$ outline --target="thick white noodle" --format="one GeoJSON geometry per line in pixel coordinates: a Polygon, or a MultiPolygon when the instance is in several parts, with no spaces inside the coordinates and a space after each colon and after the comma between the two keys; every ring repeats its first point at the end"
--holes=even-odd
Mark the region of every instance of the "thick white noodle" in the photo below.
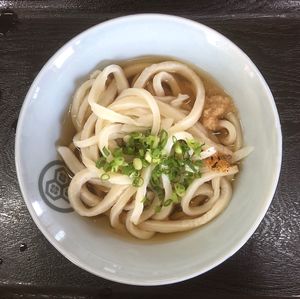
{"type": "Polygon", "coordinates": [[[247,146],[245,147],[240,149],[233,153],[231,160],[231,163],[235,163],[241,160],[249,155],[254,149],[255,148],[251,146],[247,146]]]}
{"type": "Polygon", "coordinates": [[[197,123],[202,113],[203,107],[204,107],[205,93],[204,85],[198,75],[191,69],[188,66],[178,62],[173,61],[169,61],[151,65],[144,70],[135,82],[134,87],[143,88],[150,77],[159,72],[163,71],[170,72],[174,72],[179,74],[187,78],[193,85],[195,89],[196,93],[196,97],[195,102],[192,109],[188,115],[176,123],[170,130],[172,132],[186,130],[190,128],[197,123]]]}
{"type": "MultiPolygon", "coordinates": [[[[172,187],[168,176],[164,174],[162,174],[161,179],[162,177],[162,182],[165,193],[164,199],[165,201],[171,198],[172,192],[172,187]]],[[[163,206],[160,212],[156,213],[152,218],[158,220],[162,220],[167,218],[171,213],[173,209],[174,205],[172,204],[168,205],[170,206],[163,206]]]]}
{"type": "Polygon", "coordinates": [[[119,218],[124,208],[133,195],[136,193],[136,188],[132,187],[129,187],[120,197],[118,201],[116,203],[111,209],[110,214],[110,222],[112,226],[112,227],[119,228],[121,227],[121,223],[119,218]]]}
{"type": "Polygon", "coordinates": [[[67,147],[63,146],[59,146],[57,149],[58,152],[66,164],[67,166],[73,173],[74,174],[84,169],[85,167],[77,158],[73,152],[67,147]]]}
{"type": "Polygon", "coordinates": [[[93,173],[88,169],[84,169],[76,174],[71,181],[68,191],[68,197],[71,205],[77,213],[83,216],[87,216],[89,217],[98,215],[107,211],[113,206],[120,196],[128,187],[127,185],[122,185],[118,186],[118,185],[113,186],[104,198],[95,206],[91,208],[87,208],[81,201],[81,189],[84,184],[88,181],[93,178],[98,178],[97,174],[93,173]]]}
{"type": "Polygon", "coordinates": [[[165,96],[165,91],[163,85],[163,83],[167,84],[170,88],[174,96],[178,95],[180,91],[180,89],[177,82],[174,77],[170,74],[166,72],[163,71],[156,74],[153,79],[153,87],[154,91],[157,96],[165,96]]]}
{"type": "Polygon", "coordinates": [[[82,129],[81,124],[78,123],[78,119],[77,119],[80,107],[80,106],[84,100],[85,97],[87,93],[92,86],[94,82],[94,79],[91,79],[85,82],[79,87],[74,96],[71,108],[71,115],[74,126],[78,132],[79,131],[82,129]]]}
{"type": "Polygon", "coordinates": [[[224,137],[220,139],[223,144],[228,145],[233,145],[236,141],[237,135],[235,126],[230,122],[226,120],[220,120],[219,123],[218,122],[220,128],[223,128],[227,130],[227,135],[224,137]]]}
{"type": "Polygon", "coordinates": [[[98,196],[88,190],[87,186],[86,184],[82,186],[81,193],[80,192],[81,199],[84,203],[86,205],[89,207],[93,207],[97,205],[99,203],[100,199],[98,196]]]}
{"type": "Polygon", "coordinates": [[[182,197],[181,204],[182,210],[185,214],[189,215],[194,216],[196,212],[191,211],[190,206],[190,202],[193,198],[194,197],[197,190],[202,184],[212,180],[216,178],[228,175],[236,174],[238,172],[238,168],[236,166],[232,166],[234,167],[229,168],[227,172],[217,172],[213,171],[206,173],[203,174],[202,177],[193,181],[186,191],[185,195],[182,197]]]}
{"type": "MultiPolygon", "coordinates": [[[[193,207],[190,205],[191,201],[186,201],[185,204],[185,210],[182,211],[187,215],[193,216],[197,216],[200,215],[211,209],[214,204],[218,199],[220,194],[220,177],[214,177],[211,181],[213,192],[213,196],[210,197],[206,202],[199,206],[193,206],[193,207]]],[[[200,194],[199,191],[201,185],[195,193],[194,196],[196,195],[196,196],[200,194]]]]}
{"type": "Polygon", "coordinates": [[[151,133],[155,135],[157,134],[160,128],[160,124],[161,120],[159,108],[153,96],[147,91],[143,89],[137,88],[128,88],[121,93],[119,97],[120,99],[133,96],[138,97],[144,100],[149,107],[152,112],[153,118],[153,123],[151,133]]]}
{"type": "Polygon", "coordinates": [[[232,194],[232,188],[230,183],[225,179],[221,179],[221,194],[219,198],[213,207],[206,213],[196,218],[183,220],[165,220],[161,221],[157,220],[148,220],[144,222],[139,225],[139,229],[150,232],[170,233],[190,230],[203,225],[212,220],[216,217],[226,208],[230,201],[232,194]]]}
{"type": "Polygon", "coordinates": [[[152,166],[149,166],[145,169],[144,169],[141,176],[143,180],[143,182],[142,186],[137,189],[135,200],[135,203],[132,215],[130,219],[131,222],[138,225],[139,219],[143,211],[143,206],[144,208],[143,202],[142,202],[145,196],[147,191],[147,187],[151,178],[152,166]]]}
{"type": "MultiPolygon", "coordinates": [[[[75,126],[77,131],[81,131],[83,127],[85,122],[91,113],[91,110],[88,101],[88,95],[86,95],[83,100],[81,104],[77,113],[76,120],[76,124],[75,126]]],[[[73,117],[75,116],[74,114],[73,117]]],[[[72,107],[73,109],[73,106],[72,107]]]]}
{"type": "Polygon", "coordinates": [[[131,220],[133,211],[129,211],[126,218],[126,227],[129,232],[134,236],[140,239],[149,239],[153,237],[155,233],[153,230],[153,232],[149,232],[141,229],[136,226],[131,220]]]}
{"type": "MultiPolygon", "coordinates": [[[[196,125],[188,129],[188,133],[189,131],[194,137],[198,138],[204,142],[206,144],[210,146],[214,146],[218,151],[222,153],[231,155],[232,151],[225,146],[221,144],[218,144],[213,141],[207,137],[205,130],[200,124],[199,121],[196,125]]],[[[169,118],[173,118],[174,120],[178,122],[181,118],[185,116],[185,114],[176,108],[169,105],[160,101],[157,101],[162,115],[169,118]]]]}
{"type": "Polygon", "coordinates": [[[184,102],[184,101],[188,99],[189,97],[188,95],[180,94],[178,94],[178,97],[172,100],[171,100],[170,104],[172,105],[170,106],[176,107],[180,107],[184,102]]]}
{"type": "Polygon", "coordinates": [[[228,113],[223,119],[218,119],[218,128],[226,130],[227,135],[216,137],[200,123],[205,100],[205,90],[201,78],[187,65],[174,61],[154,63],[148,62],[133,62],[123,68],[117,65],[111,65],[93,72],[87,81],[80,86],[75,93],[70,111],[71,118],[76,131],[70,146],[60,146],[56,149],[73,175],[68,191],[70,204],[78,214],[88,217],[96,216],[102,214],[108,216],[112,227],[117,229],[126,230],[135,237],[141,239],[151,239],[157,232],[168,233],[190,230],[203,225],[218,216],[226,207],[231,199],[232,191],[230,180],[238,173],[238,167],[234,164],[247,156],[254,147],[243,147],[242,128],[236,113],[228,113]],[[142,185],[138,187],[133,187],[133,178],[119,173],[110,172],[106,175],[102,168],[96,168],[96,161],[107,154],[104,148],[109,149],[108,162],[113,159],[113,150],[123,142],[128,140],[130,133],[151,130],[151,134],[156,135],[163,129],[167,131],[168,137],[163,153],[168,156],[172,151],[174,140],[186,140],[195,139],[203,145],[200,155],[194,155],[192,162],[202,159],[201,177],[194,180],[187,188],[179,203],[163,204],[171,199],[174,191],[168,175],[162,173],[161,180],[164,196],[162,202],[150,185],[151,175],[155,165],[151,164],[141,171],[142,185]],[[231,167],[222,171],[213,169],[208,163],[210,157],[216,155],[220,157],[225,156],[231,167]],[[184,84],[190,83],[189,87],[193,95],[186,95],[180,77],[185,79],[184,84]],[[190,111],[185,110],[185,101],[190,97],[195,100],[190,111]]]}
{"type": "Polygon", "coordinates": [[[234,147],[234,149],[235,151],[240,149],[242,147],[243,143],[243,138],[241,124],[239,120],[235,114],[231,112],[226,115],[226,119],[232,123],[235,128],[236,132],[236,141],[234,147]]]}

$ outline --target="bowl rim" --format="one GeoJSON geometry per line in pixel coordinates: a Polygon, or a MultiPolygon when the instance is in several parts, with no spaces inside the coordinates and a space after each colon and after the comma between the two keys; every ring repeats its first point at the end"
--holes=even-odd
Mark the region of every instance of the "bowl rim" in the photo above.
{"type": "Polygon", "coordinates": [[[113,281],[130,285],[145,286],[165,285],[182,281],[193,278],[210,270],[219,265],[230,257],[240,249],[245,244],[255,231],[261,222],[269,207],[274,196],[279,179],[282,160],[282,134],[279,116],[272,93],[264,78],[256,66],[248,56],[236,45],[226,37],[217,31],[201,23],[182,17],[172,15],[155,13],[143,13],[141,14],[132,14],[111,19],[95,25],[78,34],[67,42],[53,54],[50,58],[44,65],[34,80],[27,93],[20,112],[16,131],[15,144],[15,162],[17,175],[21,193],[32,218],[39,229],[48,241],[65,257],[75,265],[99,277],[113,281]],[[21,174],[22,164],[20,160],[21,146],[21,133],[27,109],[37,84],[47,71],[49,67],[58,56],[77,40],[87,35],[101,27],[125,23],[132,20],[139,21],[137,20],[154,19],[167,20],[176,23],[180,23],[215,35],[223,39],[232,47],[250,64],[265,92],[272,108],[271,112],[276,125],[276,130],[277,148],[278,154],[275,160],[273,181],[269,188],[268,194],[264,202],[264,205],[257,216],[255,221],[244,236],[235,245],[230,248],[218,259],[210,263],[204,268],[192,272],[188,275],[179,275],[174,278],[166,278],[158,280],[149,280],[140,281],[125,277],[121,277],[104,271],[101,269],[94,269],[65,249],[63,245],[59,242],[47,231],[34,210],[26,193],[26,189],[21,174]]]}

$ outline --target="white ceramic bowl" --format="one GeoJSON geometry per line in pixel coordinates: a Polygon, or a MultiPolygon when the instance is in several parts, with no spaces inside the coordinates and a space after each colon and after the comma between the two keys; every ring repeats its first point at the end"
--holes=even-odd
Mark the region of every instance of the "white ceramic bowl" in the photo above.
{"type": "Polygon", "coordinates": [[[152,14],[145,14],[118,18],[95,26],[72,39],[55,54],[45,65],[33,83],[27,95],[20,114],[16,137],[16,164],[19,182],[23,196],[33,219],[46,238],[67,258],[79,267],[104,278],[123,283],[138,285],[159,285],[181,281],[208,271],[225,260],[237,251],[251,236],[261,221],[267,210],[274,194],[280,172],[282,139],[279,119],[272,95],[262,76],[251,60],[235,45],[221,34],[201,24],[185,19],[172,16],[152,14]],[[234,196],[228,208],[216,219],[203,227],[182,235],[178,238],[168,238],[162,242],[143,241],[119,237],[107,225],[108,221],[97,224],[74,213],[65,199],[67,184],[63,166],[57,160],[56,143],[61,133],[61,122],[76,87],[101,61],[125,59],[144,55],[164,55],[171,56],[191,62],[213,75],[233,98],[239,110],[244,129],[245,144],[254,146],[255,150],[245,161],[234,190],[234,196]]]}

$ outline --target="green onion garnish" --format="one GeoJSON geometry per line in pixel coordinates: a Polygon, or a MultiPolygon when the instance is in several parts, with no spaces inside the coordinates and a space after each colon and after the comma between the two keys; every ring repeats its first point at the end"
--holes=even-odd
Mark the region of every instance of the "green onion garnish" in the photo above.
{"type": "Polygon", "coordinates": [[[152,158],[150,152],[151,151],[147,151],[145,155],[145,160],[150,163],[152,162],[152,158]]]}
{"type": "Polygon", "coordinates": [[[134,158],[133,161],[133,165],[136,170],[141,170],[143,167],[142,160],[139,158],[134,158]]]}
{"type": "Polygon", "coordinates": [[[132,186],[133,185],[135,187],[141,187],[143,185],[144,181],[142,177],[138,176],[139,177],[135,177],[133,180],[132,186]]]}
{"type": "Polygon", "coordinates": [[[116,148],[113,152],[113,156],[116,157],[122,157],[123,151],[122,153],[122,148],[116,148]]]}
{"type": "Polygon", "coordinates": [[[106,157],[110,155],[110,151],[105,147],[103,147],[102,150],[103,153],[106,157]]]}
{"type": "Polygon", "coordinates": [[[165,130],[161,130],[159,136],[160,134],[160,139],[159,146],[160,148],[164,148],[167,142],[168,138],[168,134],[165,130]]]}
{"type": "MultiPolygon", "coordinates": [[[[143,132],[133,132],[123,138],[122,142],[117,142],[118,146],[111,151],[104,146],[101,151],[104,155],[98,159],[94,165],[105,172],[101,176],[101,180],[109,180],[110,176],[108,173],[119,173],[127,176],[131,178],[133,187],[140,187],[145,183],[141,175],[142,171],[151,164],[153,168],[148,188],[152,190],[160,201],[160,203],[155,209],[158,213],[163,206],[168,206],[172,204],[176,204],[180,202],[190,184],[197,178],[201,177],[201,173],[202,161],[198,158],[204,144],[199,143],[196,139],[179,140],[174,136],[172,136],[173,146],[172,150],[168,156],[164,151],[166,145],[169,137],[165,130],[161,130],[157,136],[151,134],[150,130],[143,132]],[[161,178],[162,174],[168,175],[172,188],[172,195],[164,201],[165,193],[161,178]]],[[[142,201],[145,206],[151,202],[145,197],[142,201]]]]}
{"type": "Polygon", "coordinates": [[[144,149],[139,149],[139,154],[142,158],[145,154],[145,153],[144,149]]]}
{"type": "Polygon", "coordinates": [[[106,181],[110,179],[110,178],[109,174],[105,173],[103,174],[102,174],[100,178],[102,179],[100,180],[106,181]]]}
{"type": "Polygon", "coordinates": [[[184,153],[183,152],[181,147],[179,143],[177,141],[175,144],[175,153],[180,154],[184,153]]]}
{"type": "Polygon", "coordinates": [[[144,196],[144,197],[141,201],[145,207],[150,205],[151,201],[150,200],[147,196],[144,196]]]}
{"type": "Polygon", "coordinates": [[[167,200],[163,202],[163,206],[166,207],[168,206],[173,202],[171,198],[167,199],[167,200]]]}
{"type": "Polygon", "coordinates": [[[105,165],[106,161],[106,159],[102,157],[103,158],[98,159],[96,162],[96,166],[97,168],[101,168],[105,165]]]}
{"type": "Polygon", "coordinates": [[[159,213],[161,211],[162,207],[163,206],[159,205],[155,207],[155,213],[159,213]]]}
{"type": "Polygon", "coordinates": [[[139,139],[143,137],[143,134],[139,132],[133,132],[129,135],[134,139],[139,139]]]}
{"type": "Polygon", "coordinates": [[[193,164],[190,160],[186,160],[185,163],[187,167],[188,165],[188,167],[192,172],[196,172],[197,170],[193,164]]]}
{"type": "Polygon", "coordinates": [[[175,183],[174,185],[175,191],[178,196],[183,197],[185,193],[185,189],[184,185],[183,185],[179,183],[175,183]]]}

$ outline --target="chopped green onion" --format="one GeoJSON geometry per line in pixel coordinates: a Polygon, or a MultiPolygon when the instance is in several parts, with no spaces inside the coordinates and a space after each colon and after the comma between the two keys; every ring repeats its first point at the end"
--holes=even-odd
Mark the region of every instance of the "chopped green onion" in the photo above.
{"type": "Polygon", "coordinates": [[[145,144],[151,147],[154,141],[155,136],[151,135],[148,136],[144,138],[146,139],[144,140],[145,144]]]}
{"type": "Polygon", "coordinates": [[[171,196],[171,199],[173,203],[179,203],[180,199],[180,197],[179,199],[177,195],[174,191],[171,196]]]}
{"type": "Polygon", "coordinates": [[[148,135],[150,136],[145,137],[144,141],[146,145],[147,146],[151,148],[152,149],[154,149],[158,147],[160,140],[161,139],[157,136],[153,135],[148,135]]]}
{"type": "Polygon", "coordinates": [[[128,176],[131,178],[136,178],[140,176],[140,174],[137,170],[133,169],[135,170],[128,176]]]}
{"type": "Polygon", "coordinates": [[[180,154],[184,153],[183,152],[181,147],[179,143],[177,141],[175,144],[175,153],[180,154]]]}
{"type": "Polygon", "coordinates": [[[122,148],[116,148],[113,152],[113,156],[116,157],[121,157],[123,153],[122,150],[122,148]]]}
{"type": "MultiPolygon", "coordinates": [[[[151,164],[153,168],[148,187],[154,192],[160,203],[156,208],[157,213],[164,206],[168,206],[173,203],[177,204],[185,194],[187,189],[192,182],[201,176],[202,161],[195,157],[201,153],[203,144],[200,144],[196,139],[179,140],[174,136],[172,136],[173,148],[168,156],[164,149],[169,137],[165,130],[161,130],[157,136],[151,134],[150,130],[142,132],[133,132],[123,138],[124,142],[118,143],[118,147],[110,151],[106,146],[101,151],[104,156],[96,161],[96,168],[103,169],[104,173],[100,176],[102,180],[108,180],[110,177],[108,173],[119,173],[126,175],[132,179],[132,185],[136,187],[140,187],[145,183],[140,172],[151,164]],[[170,197],[164,200],[165,194],[161,178],[162,174],[168,175],[173,191],[170,197]],[[110,155],[110,161],[106,160],[110,155]]],[[[144,205],[151,202],[145,197],[142,201],[144,205]]]]}
{"type": "Polygon", "coordinates": [[[144,206],[148,206],[150,204],[150,200],[147,196],[143,196],[145,197],[141,200],[141,204],[142,202],[144,204],[144,206]]]}
{"type": "Polygon", "coordinates": [[[161,173],[162,173],[160,168],[158,164],[153,170],[151,174],[151,182],[152,186],[156,187],[159,186],[161,182],[160,181],[161,173]]]}
{"type": "Polygon", "coordinates": [[[122,169],[122,173],[128,176],[131,176],[133,172],[134,173],[136,171],[133,166],[132,164],[129,164],[125,166],[122,166],[121,171],[122,169]]]}
{"type": "Polygon", "coordinates": [[[168,132],[167,134],[166,130],[161,130],[160,135],[160,141],[159,146],[162,148],[164,148],[167,142],[168,138],[168,132]]]}
{"type": "Polygon", "coordinates": [[[149,151],[147,151],[145,155],[145,160],[150,163],[152,162],[152,158],[151,155],[149,151]]]}
{"type": "Polygon", "coordinates": [[[164,192],[162,188],[158,187],[156,189],[156,193],[159,199],[162,200],[163,200],[164,196],[164,192]]]}
{"type": "Polygon", "coordinates": [[[157,148],[158,149],[154,149],[152,153],[152,158],[159,158],[161,154],[161,150],[157,148]]]}
{"type": "Polygon", "coordinates": [[[129,146],[125,146],[123,150],[124,154],[131,155],[133,155],[135,151],[135,149],[133,147],[129,146]]]}
{"type": "Polygon", "coordinates": [[[103,167],[103,170],[106,172],[111,171],[112,166],[111,165],[110,163],[106,163],[103,167]]]}
{"type": "Polygon", "coordinates": [[[185,171],[184,174],[185,177],[188,178],[192,178],[194,175],[194,173],[187,171],[185,171]]]}
{"type": "Polygon", "coordinates": [[[201,144],[197,141],[194,139],[190,139],[186,141],[188,142],[187,143],[189,147],[193,150],[195,155],[199,155],[200,154],[202,150],[202,147],[204,144],[205,143],[201,144]]]}
{"type": "Polygon", "coordinates": [[[123,164],[125,160],[124,157],[123,157],[119,156],[121,157],[116,157],[113,161],[114,163],[118,165],[122,165],[123,164]]]}
{"type": "Polygon", "coordinates": [[[193,164],[190,160],[186,160],[185,162],[188,167],[189,168],[190,168],[192,172],[196,172],[197,170],[193,164]]]}
{"type": "Polygon", "coordinates": [[[161,150],[158,148],[157,148],[153,150],[152,155],[152,163],[157,164],[161,162],[161,150]]]}
{"type": "Polygon", "coordinates": [[[105,165],[106,161],[107,160],[103,157],[102,157],[96,161],[96,167],[100,169],[101,168],[105,165]]]}
{"type": "Polygon", "coordinates": [[[190,149],[186,142],[182,140],[180,143],[183,154],[188,154],[189,157],[188,151],[189,152],[190,149]]]}
{"type": "Polygon", "coordinates": [[[145,153],[144,149],[139,149],[139,155],[143,157],[145,154],[145,153]]]}
{"type": "Polygon", "coordinates": [[[142,160],[139,158],[134,158],[133,161],[133,165],[136,170],[141,170],[143,167],[142,160]]]}
{"type": "Polygon", "coordinates": [[[152,161],[153,164],[159,164],[161,160],[160,158],[153,158],[152,161]]]}
{"type": "Polygon", "coordinates": [[[155,147],[156,149],[159,143],[160,139],[158,136],[154,136],[154,139],[152,147],[155,149],[155,147]]]}
{"type": "Polygon", "coordinates": [[[159,186],[160,185],[160,181],[158,176],[153,176],[152,174],[151,180],[151,184],[155,187],[159,186]]]}
{"type": "Polygon", "coordinates": [[[133,132],[129,135],[134,139],[139,139],[143,137],[143,134],[139,132],[133,132]]]}
{"type": "Polygon", "coordinates": [[[170,174],[170,169],[166,168],[162,170],[164,174],[170,174]]]}
{"type": "Polygon", "coordinates": [[[150,165],[150,163],[144,159],[140,159],[142,160],[143,167],[145,168],[150,165]]]}
{"type": "Polygon", "coordinates": [[[178,196],[183,197],[185,193],[186,190],[185,189],[184,185],[183,185],[179,183],[175,183],[174,185],[175,191],[178,196]]]}
{"type": "Polygon", "coordinates": [[[196,178],[201,178],[202,174],[201,172],[197,172],[194,176],[196,178]]]}
{"type": "Polygon", "coordinates": [[[132,185],[135,187],[141,187],[143,185],[144,181],[142,177],[138,176],[139,177],[134,178],[132,185]]]}
{"type": "Polygon", "coordinates": [[[196,160],[193,162],[195,166],[200,167],[203,165],[203,161],[201,160],[196,160]]]}
{"type": "Polygon", "coordinates": [[[168,200],[167,198],[167,200],[163,202],[163,206],[166,207],[170,205],[173,201],[170,197],[168,200]]]}
{"type": "Polygon", "coordinates": [[[102,150],[103,153],[106,157],[110,155],[110,151],[105,147],[103,147],[102,150]]]}
{"type": "Polygon", "coordinates": [[[162,207],[163,206],[159,205],[155,207],[155,213],[159,213],[161,211],[162,207]]]}
{"type": "Polygon", "coordinates": [[[103,174],[102,174],[100,178],[102,179],[100,180],[106,181],[110,179],[110,178],[109,174],[105,173],[103,174]]]}

